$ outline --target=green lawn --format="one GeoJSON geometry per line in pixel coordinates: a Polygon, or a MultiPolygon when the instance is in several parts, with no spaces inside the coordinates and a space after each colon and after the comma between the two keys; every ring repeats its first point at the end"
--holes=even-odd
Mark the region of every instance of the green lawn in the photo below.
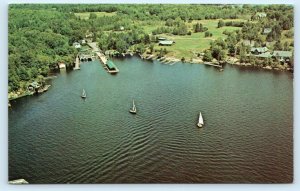
{"type": "MultiPolygon", "coordinates": [[[[173,56],[179,58],[185,57],[186,58],[190,58],[194,56],[193,52],[201,52],[210,47],[210,42],[219,38],[226,38],[226,35],[222,34],[224,30],[232,31],[241,29],[239,28],[241,27],[233,27],[229,26],[227,27],[217,28],[218,20],[202,20],[200,21],[194,21],[191,23],[187,23],[191,31],[194,24],[198,22],[203,24],[203,26],[208,28],[208,31],[212,33],[214,35],[213,36],[209,38],[205,38],[204,36],[204,32],[200,33],[192,33],[192,35],[178,36],[166,34],[164,34],[160,35],[166,37],[170,40],[172,40],[176,42],[176,43],[171,46],[161,46],[155,45],[155,49],[165,48],[169,51],[168,56],[173,56]]],[[[223,21],[230,21],[234,19],[226,20],[223,21]]],[[[237,21],[237,19],[234,20],[237,21]]]]}
{"type": "MultiPolygon", "coordinates": [[[[96,17],[111,16],[115,16],[116,14],[116,12],[109,13],[107,12],[92,12],[94,13],[98,16],[96,17]]],[[[90,15],[90,13],[93,13],[91,12],[84,12],[80,13],[75,13],[75,16],[80,17],[82,19],[88,19],[90,15]]]]}

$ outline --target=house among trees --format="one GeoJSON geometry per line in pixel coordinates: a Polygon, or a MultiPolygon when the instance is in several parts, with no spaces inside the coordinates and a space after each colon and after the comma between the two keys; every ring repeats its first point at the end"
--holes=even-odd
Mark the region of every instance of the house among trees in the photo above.
{"type": "Polygon", "coordinates": [[[28,90],[31,91],[35,91],[40,88],[40,84],[39,86],[38,82],[35,81],[31,83],[28,85],[28,90]]]}
{"type": "Polygon", "coordinates": [[[262,12],[257,12],[256,15],[257,18],[260,19],[264,18],[268,15],[266,13],[262,12]]]}
{"type": "Polygon", "coordinates": [[[81,48],[81,47],[80,43],[76,42],[75,43],[74,41],[73,46],[77,49],[81,48]]]}
{"type": "Polygon", "coordinates": [[[86,44],[86,40],[84,39],[82,40],[81,41],[82,46],[83,45],[86,44]]]}
{"type": "Polygon", "coordinates": [[[93,37],[93,33],[88,33],[90,34],[86,34],[85,37],[88,38],[92,38],[93,37]]]}
{"type": "Polygon", "coordinates": [[[253,41],[247,40],[243,40],[242,44],[245,46],[248,46],[253,47],[255,45],[255,41],[251,40],[253,41]]]}
{"type": "Polygon", "coordinates": [[[273,57],[274,57],[278,59],[283,62],[285,61],[289,61],[292,56],[292,52],[290,51],[274,51],[273,53],[273,57]]]}
{"type": "Polygon", "coordinates": [[[264,28],[263,31],[264,36],[265,35],[269,34],[272,30],[271,28],[264,28]]]}
{"type": "Polygon", "coordinates": [[[254,48],[255,47],[251,48],[251,53],[256,55],[264,53],[268,51],[269,49],[266,47],[260,47],[254,48]]]}
{"type": "Polygon", "coordinates": [[[159,46],[170,46],[174,43],[176,42],[168,40],[162,40],[164,41],[159,41],[158,45],[159,43],[159,46]]]}

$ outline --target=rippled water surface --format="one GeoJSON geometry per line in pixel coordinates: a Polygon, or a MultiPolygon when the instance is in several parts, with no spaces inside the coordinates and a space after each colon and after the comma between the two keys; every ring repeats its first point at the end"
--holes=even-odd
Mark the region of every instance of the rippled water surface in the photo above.
{"type": "Polygon", "coordinates": [[[133,57],[122,60],[113,60],[121,71],[116,75],[109,75],[102,67],[98,61],[90,62],[81,65],[81,70],[60,74],[52,82],[52,86],[47,93],[37,96],[26,97],[12,102],[12,106],[9,110],[9,179],[23,178],[32,183],[179,183],[256,182],[291,182],[293,178],[293,78],[290,73],[265,71],[226,66],[224,72],[199,64],[186,64],[178,63],[171,66],[155,62],[147,62],[133,57]],[[199,129],[196,125],[200,110],[204,116],[205,128],[199,129]],[[128,112],[132,102],[134,98],[138,111],[134,116],[128,112]],[[83,87],[87,93],[87,98],[84,102],[80,97],[83,87]]]}

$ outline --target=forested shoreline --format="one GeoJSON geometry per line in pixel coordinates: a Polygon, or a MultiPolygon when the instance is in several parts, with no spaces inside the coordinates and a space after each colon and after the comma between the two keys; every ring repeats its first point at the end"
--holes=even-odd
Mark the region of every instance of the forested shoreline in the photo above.
{"type": "Polygon", "coordinates": [[[24,93],[31,82],[36,81],[41,81],[53,70],[57,69],[59,63],[64,63],[72,69],[74,60],[80,49],[76,49],[73,44],[89,37],[91,41],[97,42],[103,52],[113,50],[120,54],[130,51],[146,55],[155,55],[159,57],[174,57],[188,61],[195,59],[199,59],[206,62],[224,62],[234,58],[240,63],[249,63],[253,66],[280,68],[293,68],[293,56],[283,62],[275,57],[273,51],[286,51],[293,52],[294,46],[293,35],[293,6],[287,5],[203,5],[193,4],[189,5],[127,4],[120,5],[114,4],[79,4],[17,4],[9,6],[9,21],[8,25],[9,33],[9,63],[8,68],[9,72],[8,87],[9,93],[13,92],[24,93]],[[253,54],[251,48],[267,47],[272,56],[264,58],[253,54]],[[158,45],[159,36],[172,40],[177,43],[169,47],[162,47],[158,45]]]}

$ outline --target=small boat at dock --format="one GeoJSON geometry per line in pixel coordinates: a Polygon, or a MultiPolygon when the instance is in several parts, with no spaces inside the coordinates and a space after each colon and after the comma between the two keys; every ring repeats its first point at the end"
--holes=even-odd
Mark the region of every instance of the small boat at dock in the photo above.
{"type": "Polygon", "coordinates": [[[137,112],[136,107],[134,103],[134,99],[133,101],[133,104],[131,109],[128,111],[131,112],[129,113],[136,114],[136,110],[137,112]]]}
{"type": "Polygon", "coordinates": [[[84,98],[88,97],[86,95],[86,94],[85,90],[83,89],[81,97],[84,98]]]}
{"type": "Polygon", "coordinates": [[[200,111],[198,123],[197,125],[198,127],[202,127],[204,124],[203,118],[201,113],[200,111]]]}

